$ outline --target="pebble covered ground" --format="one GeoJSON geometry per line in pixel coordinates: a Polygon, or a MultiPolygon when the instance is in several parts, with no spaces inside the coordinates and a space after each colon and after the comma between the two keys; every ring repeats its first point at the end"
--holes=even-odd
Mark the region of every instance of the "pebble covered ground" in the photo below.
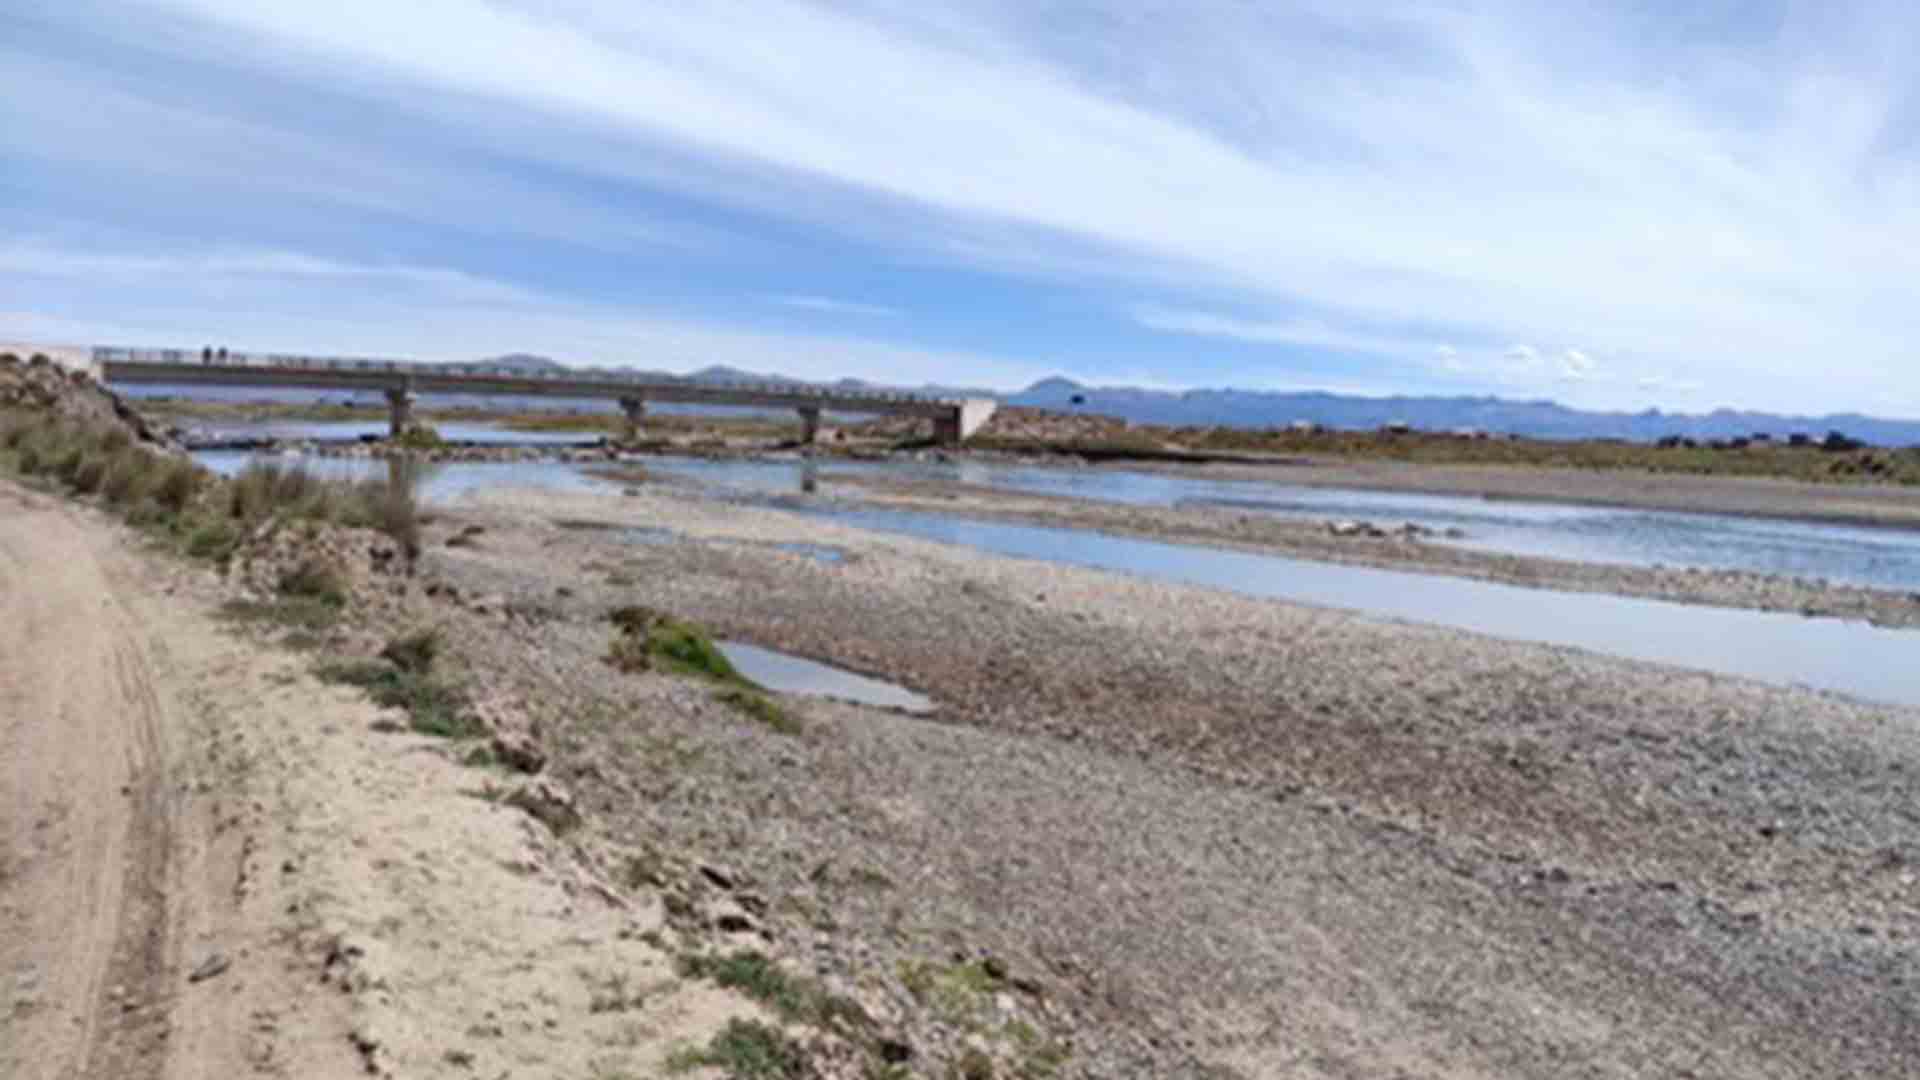
{"type": "Polygon", "coordinates": [[[666,489],[640,488],[626,497],[495,491],[473,495],[434,525],[420,575],[468,670],[536,715],[561,779],[616,847],[699,852],[752,883],[757,928],[777,949],[909,1032],[925,1064],[988,1052],[1004,1075],[1889,1077],[1920,1071],[1920,1013],[1913,983],[1920,921],[1920,713],[1661,667],[923,543],[666,489]],[[629,602],[664,609],[733,637],[899,682],[941,703],[931,718],[792,697],[798,736],[758,725],[688,680],[623,675],[605,664],[608,608],[629,602]],[[838,563],[781,548],[796,543],[835,547],[838,563]]]}

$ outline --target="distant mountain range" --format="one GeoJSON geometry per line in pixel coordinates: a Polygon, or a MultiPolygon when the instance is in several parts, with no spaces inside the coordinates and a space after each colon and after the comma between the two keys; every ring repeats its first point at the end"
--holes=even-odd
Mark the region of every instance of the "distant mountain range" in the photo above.
{"type": "MultiPolygon", "coordinates": [[[[1319,392],[1274,392],[1219,389],[1164,391],[1127,387],[1097,387],[1054,376],[1012,394],[955,386],[903,387],[899,389],[936,395],[994,397],[1009,405],[1114,416],[1136,423],[1172,426],[1274,427],[1306,422],[1332,428],[1366,430],[1400,422],[1424,430],[1470,429],[1551,439],[1608,438],[1647,442],[1674,435],[1706,440],[1766,433],[1779,438],[1801,432],[1817,438],[1835,430],[1876,445],[1920,445],[1920,421],[1879,418],[1852,413],[1804,417],[1725,408],[1702,414],[1670,413],[1655,409],[1638,412],[1583,411],[1546,400],[1513,400],[1487,396],[1401,396],[1374,398],[1319,392]]],[[[805,381],[715,365],[688,376],[701,381],[757,381],[798,384],[805,381]]],[[[513,354],[488,363],[553,369],[565,367],[546,357],[513,354]]],[[[831,386],[864,389],[875,384],[844,378],[831,386]]]]}
{"type": "Polygon", "coordinates": [[[1319,392],[1266,392],[1220,389],[1168,392],[1126,387],[1093,387],[1053,377],[1000,399],[1010,404],[1118,416],[1134,422],[1174,426],[1272,427],[1304,422],[1344,429],[1371,429],[1400,422],[1423,430],[1473,429],[1551,439],[1600,438],[1653,441],[1672,434],[1704,440],[1765,433],[1778,437],[1801,432],[1818,437],[1835,430],[1876,445],[1920,445],[1920,421],[1870,417],[1854,413],[1809,416],[1726,409],[1701,414],[1673,413],[1653,409],[1637,412],[1584,411],[1546,400],[1513,400],[1487,396],[1401,396],[1374,398],[1319,392]]]}

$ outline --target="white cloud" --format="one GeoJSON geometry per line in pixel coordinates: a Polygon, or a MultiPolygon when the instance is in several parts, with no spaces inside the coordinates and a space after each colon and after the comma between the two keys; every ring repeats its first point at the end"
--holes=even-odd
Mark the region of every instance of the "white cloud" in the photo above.
{"type": "Polygon", "coordinates": [[[1598,365],[1594,359],[1586,353],[1578,349],[1568,348],[1561,353],[1560,362],[1563,377],[1574,380],[1584,380],[1596,377],[1598,365]]]}
{"type": "Polygon", "coordinates": [[[898,309],[884,306],[839,300],[825,297],[805,295],[781,295],[768,298],[772,303],[791,308],[833,314],[884,317],[893,317],[902,314],[898,309]]]}
{"type": "Polygon", "coordinates": [[[168,278],[183,278],[206,285],[225,282],[284,283],[318,279],[389,289],[399,287],[429,290],[442,300],[478,303],[518,302],[534,299],[535,293],[456,270],[398,265],[362,265],[280,251],[239,249],[161,255],[74,251],[26,241],[0,243],[0,272],[22,278],[62,278],[101,282],[148,282],[168,278]]]}
{"type": "Polygon", "coordinates": [[[1135,312],[1133,318],[1139,325],[1158,331],[1227,339],[1256,344],[1295,346],[1394,357],[1418,355],[1431,345],[1414,339],[1338,329],[1324,322],[1309,320],[1263,320],[1245,319],[1204,312],[1148,307],[1135,312]]]}

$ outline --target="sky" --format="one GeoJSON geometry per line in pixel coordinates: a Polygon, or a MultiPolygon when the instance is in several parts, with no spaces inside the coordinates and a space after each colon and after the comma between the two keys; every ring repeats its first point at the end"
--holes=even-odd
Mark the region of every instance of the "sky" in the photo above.
{"type": "Polygon", "coordinates": [[[1920,95],[1920,10],[1903,3],[1495,3],[1208,0],[709,0],[0,0],[0,339],[457,359],[526,350],[571,362],[686,370],[717,364],[804,377],[1017,388],[1054,373],[1097,384],[1549,398],[1592,409],[1747,407],[1920,416],[1920,95]]]}

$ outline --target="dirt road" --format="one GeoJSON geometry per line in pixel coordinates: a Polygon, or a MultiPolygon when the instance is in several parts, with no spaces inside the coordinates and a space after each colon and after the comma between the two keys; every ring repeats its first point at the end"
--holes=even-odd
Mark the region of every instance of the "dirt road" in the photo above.
{"type": "Polygon", "coordinates": [[[136,536],[97,513],[0,479],[0,873],[0,1075],[12,1080],[200,1080],[207,1077],[566,1076],[654,1069],[675,1045],[700,1043],[732,1018],[757,1015],[750,1003],[705,984],[676,984],[669,954],[646,942],[663,929],[657,900],[616,896],[576,855],[523,812],[473,793],[492,781],[457,763],[450,744],[404,732],[356,691],[316,682],[308,658],[263,644],[215,616],[226,591],[209,570],[145,550],[136,536]],[[648,988],[615,1011],[596,1006],[614,975],[648,988]]]}
{"type": "Polygon", "coordinates": [[[231,658],[238,646],[167,599],[185,573],[131,553],[107,526],[46,498],[0,485],[0,730],[9,751],[0,763],[0,914],[9,932],[0,936],[0,976],[6,1007],[0,1016],[0,1073],[22,1078],[242,1075],[249,1029],[240,998],[217,992],[213,968],[235,964],[231,954],[195,951],[205,939],[232,938],[247,914],[240,882],[260,853],[241,836],[236,777],[222,777],[221,726],[233,716],[203,694],[209,666],[231,658]]]}

